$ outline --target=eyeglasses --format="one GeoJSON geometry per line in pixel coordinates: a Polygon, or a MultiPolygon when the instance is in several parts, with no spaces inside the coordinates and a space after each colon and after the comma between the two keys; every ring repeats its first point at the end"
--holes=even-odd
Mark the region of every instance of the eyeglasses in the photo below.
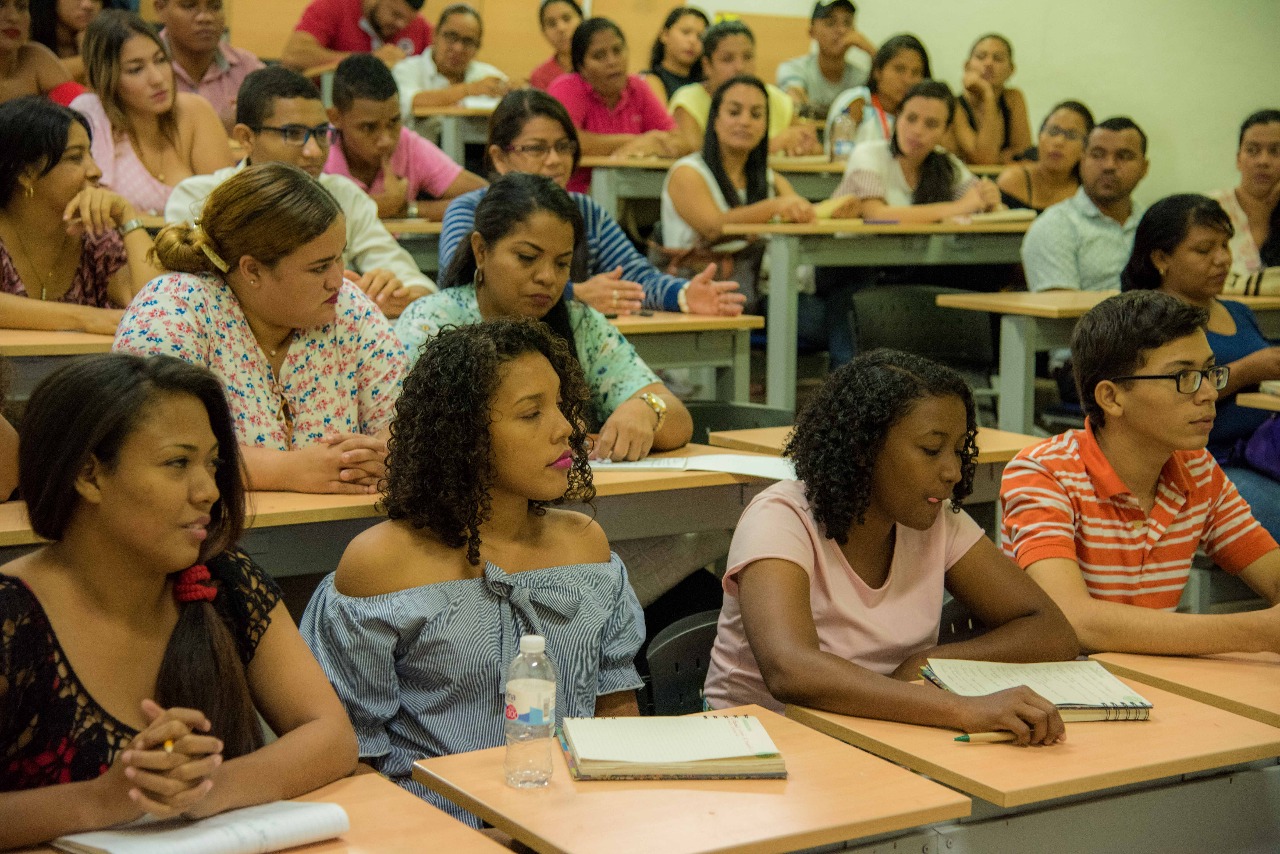
{"type": "Polygon", "coordinates": [[[509,153],[516,153],[544,160],[553,150],[562,157],[570,157],[578,151],[578,143],[570,139],[563,139],[558,141],[553,145],[544,142],[515,146],[508,146],[505,150],[509,153]]]}
{"type": "Polygon", "coordinates": [[[1069,142],[1077,142],[1084,140],[1084,134],[1080,132],[1061,128],[1054,125],[1047,125],[1044,129],[1044,133],[1051,137],[1061,137],[1069,142]]]}
{"type": "Polygon", "coordinates": [[[460,45],[465,49],[471,51],[479,50],[480,44],[479,40],[473,38],[461,36],[451,31],[439,31],[436,38],[441,41],[460,45]]]}
{"type": "Polygon", "coordinates": [[[286,144],[299,147],[305,146],[312,137],[316,138],[318,145],[329,146],[336,140],[337,130],[331,125],[326,123],[312,127],[296,124],[281,126],[259,126],[255,132],[268,131],[279,133],[286,144]]]}
{"type": "Polygon", "coordinates": [[[1113,382],[1153,379],[1170,379],[1175,380],[1178,392],[1189,395],[1194,394],[1199,390],[1203,379],[1208,378],[1213,388],[1220,391],[1227,385],[1230,373],[1230,366],[1216,366],[1205,370],[1187,369],[1172,374],[1154,375],[1136,375],[1124,376],[1109,378],[1113,382]]]}

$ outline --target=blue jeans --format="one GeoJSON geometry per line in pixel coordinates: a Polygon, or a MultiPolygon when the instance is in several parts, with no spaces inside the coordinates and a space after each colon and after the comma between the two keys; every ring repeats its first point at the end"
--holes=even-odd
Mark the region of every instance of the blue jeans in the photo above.
{"type": "Polygon", "coordinates": [[[1236,487],[1240,494],[1248,503],[1259,524],[1276,538],[1280,540],[1280,482],[1251,468],[1236,466],[1223,466],[1223,471],[1236,487]]]}

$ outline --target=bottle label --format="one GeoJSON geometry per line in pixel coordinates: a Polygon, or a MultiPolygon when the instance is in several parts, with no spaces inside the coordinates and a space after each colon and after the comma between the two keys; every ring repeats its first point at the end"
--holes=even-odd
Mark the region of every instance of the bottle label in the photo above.
{"type": "Polygon", "coordinates": [[[854,146],[854,141],[851,139],[836,139],[833,145],[833,153],[835,157],[842,158],[846,158],[852,153],[854,146]]]}
{"type": "Polygon", "coordinates": [[[505,720],[535,726],[553,724],[555,719],[555,683],[539,679],[515,679],[508,682],[506,692],[505,720]]]}

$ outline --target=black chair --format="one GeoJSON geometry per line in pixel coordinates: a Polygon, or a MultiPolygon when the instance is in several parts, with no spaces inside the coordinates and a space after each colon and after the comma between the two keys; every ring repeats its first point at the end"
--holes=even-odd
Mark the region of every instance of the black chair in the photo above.
{"type": "Polygon", "coordinates": [[[794,410],[772,408],[757,404],[714,401],[687,401],[685,404],[693,420],[694,428],[692,442],[706,444],[709,432],[728,430],[789,426],[795,422],[794,410]]]}
{"type": "Polygon", "coordinates": [[[703,709],[702,690],[709,664],[710,653],[716,634],[719,610],[708,610],[685,617],[664,628],[650,643],[645,656],[649,671],[653,711],[654,715],[676,715],[697,712],[703,709]]]}
{"type": "Polygon", "coordinates": [[[949,598],[943,604],[938,640],[939,644],[957,643],[969,640],[982,634],[986,631],[986,627],[960,602],[953,598],[949,598]]]}

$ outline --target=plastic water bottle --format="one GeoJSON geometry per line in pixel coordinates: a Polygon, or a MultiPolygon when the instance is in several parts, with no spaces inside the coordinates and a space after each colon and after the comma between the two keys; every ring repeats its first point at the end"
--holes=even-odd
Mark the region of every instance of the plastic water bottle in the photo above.
{"type": "Polygon", "coordinates": [[[553,732],[555,721],[556,676],[550,662],[545,654],[545,638],[538,635],[524,635],[520,641],[520,652],[510,665],[505,696],[505,735],[507,747],[504,766],[507,785],[520,788],[545,786],[552,775],[553,732]]]}
{"type": "Polygon", "coordinates": [[[830,153],[832,161],[847,159],[854,147],[857,125],[847,111],[841,111],[832,124],[830,136],[830,153]]]}

